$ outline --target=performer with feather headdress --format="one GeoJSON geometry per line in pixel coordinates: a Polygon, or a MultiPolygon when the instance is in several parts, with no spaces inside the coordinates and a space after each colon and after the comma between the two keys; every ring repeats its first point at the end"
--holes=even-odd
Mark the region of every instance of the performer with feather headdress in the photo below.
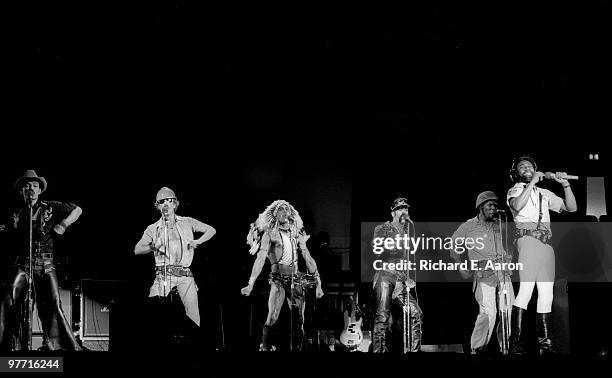
{"type": "Polygon", "coordinates": [[[277,200],[268,206],[251,226],[246,242],[251,246],[250,253],[257,256],[253,266],[250,279],[247,286],[241,289],[242,295],[249,296],[253,288],[254,284],[264,265],[267,256],[271,264],[271,272],[269,278],[269,282],[271,286],[268,303],[268,315],[263,328],[262,342],[259,350],[266,351],[272,351],[276,349],[270,342],[271,329],[278,319],[287,291],[291,294],[287,301],[295,318],[290,320],[292,325],[297,322],[292,339],[291,349],[295,348],[300,351],[304,336],[303,324],[305,304],[304,297],[305,289],[316,285],[316,298],[323,297],[320,277],[318,273],[317,266],[306,246],[307,235],[304,229],[302,220],[298,213],[292,205],[283,200],[277,200]],[[298,269],[298,251],[300,251],[306,263],[308,274],[301,273],[298,269]]]}

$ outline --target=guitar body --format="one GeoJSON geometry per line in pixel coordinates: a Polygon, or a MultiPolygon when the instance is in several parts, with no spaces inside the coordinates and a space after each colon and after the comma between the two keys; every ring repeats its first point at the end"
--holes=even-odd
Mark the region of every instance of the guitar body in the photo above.
{"type": "Polygon", "coordinates": [[[345,322],[345,327],[340,336],[340,342],[344,345],[350,349],[357,349],[361,344],[363,340],[363,333],[361,329],[362,319],[358,321],[353,321],[345,322]]]}
{"type": "Polygon", "coordinates": [[[364,338],[361,328],[363,322],[363,318],[357,319],[356,313],[357,311],[355,303],[352,303],[352,307],[350,317],[347,310],[344,313],[344,328],[340,335],[340,342],[345,346],[351,351],[356,351],[362,343],[364,338]]]}

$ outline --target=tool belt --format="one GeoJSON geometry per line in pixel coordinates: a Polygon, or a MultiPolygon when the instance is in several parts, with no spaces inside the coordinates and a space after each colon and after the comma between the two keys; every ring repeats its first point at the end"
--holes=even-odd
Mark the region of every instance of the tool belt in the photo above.
{"type": "Polygon", "coordinates": [[[515,235],[516,239],[520,238],[524,236],[530,236],[535,238],[541,242],[545,244],[552,245],[552,236],[551,232],[547,230],[537,229],[533,230],[523,229],[516,229],[515,235]]]}
{"type": "MultiPolygon", "coordinates": [[[[185,268],[181,266],[171,265],[167,265],[166,268],[166,273],[173,276],[180,277],[193,277],[193,274],[189,268],[185,268]]],[[[163,275],[164,271],[164,267],[162,266],[156,266],[156,274],[161,275],[163,275]]]]}

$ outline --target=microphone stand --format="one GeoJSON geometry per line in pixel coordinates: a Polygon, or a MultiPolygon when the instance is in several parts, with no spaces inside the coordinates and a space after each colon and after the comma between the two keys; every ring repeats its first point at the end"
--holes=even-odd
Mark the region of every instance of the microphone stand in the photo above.
{"type": "MultiPolygon", "coordinates": [[[[508,298],[509,293],[508,290],[509,283],[504,268],[501,272],[502,276],[500,281],[499,298],[499,303],[500,321],[502,328],[502,344],[501,349],[504,356],[508,356],[509,350],[510,324],[510,316],[509,309],[511,304],[509,303],[508,298]]],[[[498,216],[500,237],[503,247],[502,226],[501,217],[498,216]]],[[[504,248],[502,248],[501,256],[502,260],[502,264],[506,262],[506,252],[504,248]]],[[[497,246],[495,242],[496,256],[498,251],[497,246]]],[[[505,214],[501,212],[497,214],[505,214]]]]}
{"type": "MultiPolygon", "coordinates": [[[[409,243],[408,247],[404,251],[404,260],[407,264],[407,278],[405,290],[402,294],[404,300],[403,307],[403,322],[404,330],[403,337],[404,345],[403,352],[406,353],[412,352],[412,342],[413,344],[412,335],[412,319],[411,315],[410,296],[409,292],[410,290],[409,284],[410,276],[409,271],[410,263],[410,256],[409,243]]],[[[407,240],[410,240],[410,226],[404,228],[408,236],[407,240]]],[[[404,219],[404,225],[406,225],[409,218],[404,219]]]]}
{"type": "Polygon", "coordinates": [[[27,350],[32,350],[32,333],[33,311],[33,242],[33,207],[31,201],[28,201],[29,219],[28,253],[29,254],[28,279],[28,285],[27,298],[26,302],[28,307],[28,312],[27,323],[26,325],[28,334],[27,345],[27,350]]]}
{"type": "Polygon", "coordinates": [[[294,351],[293,350],[293,340],[294,334],[293,336],[294,328],[294,308],[295,304],[294,297],[294,287],[295,289],[294,275],[295,265],[294,267],[295,259],[295,252],[294,248],[292,235],[290,227],[289,229],[289,239],[291,246],[292,253],[291,260],[291,272],[290,301],[290,352],[294,351]]]}
{"type": "Polygon", "coordinates": [[[163,265],[163,276],[164,284],[163,282],[164,290],[164,300],[167,304],[169,302],[167,296],[167,263],[166,261],[168,257],[169,259],[169,251],[168,228],[168,221],[164,214],[161,215],[164,217],[164,225],[165,223],[164,232],[164,241],[165,255],[166,255],[163,259],[164,264],[163,265]]]}

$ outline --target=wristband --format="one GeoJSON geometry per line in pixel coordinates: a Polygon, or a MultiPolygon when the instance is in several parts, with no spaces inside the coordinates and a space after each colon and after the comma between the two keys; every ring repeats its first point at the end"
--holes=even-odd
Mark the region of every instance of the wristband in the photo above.
{"type": "Polygon", "coordinates": [[[248,285],[251,286],[254,284],[254,283],[256,279],[257,278],[252,276],[249,278],[248,285]]]}

